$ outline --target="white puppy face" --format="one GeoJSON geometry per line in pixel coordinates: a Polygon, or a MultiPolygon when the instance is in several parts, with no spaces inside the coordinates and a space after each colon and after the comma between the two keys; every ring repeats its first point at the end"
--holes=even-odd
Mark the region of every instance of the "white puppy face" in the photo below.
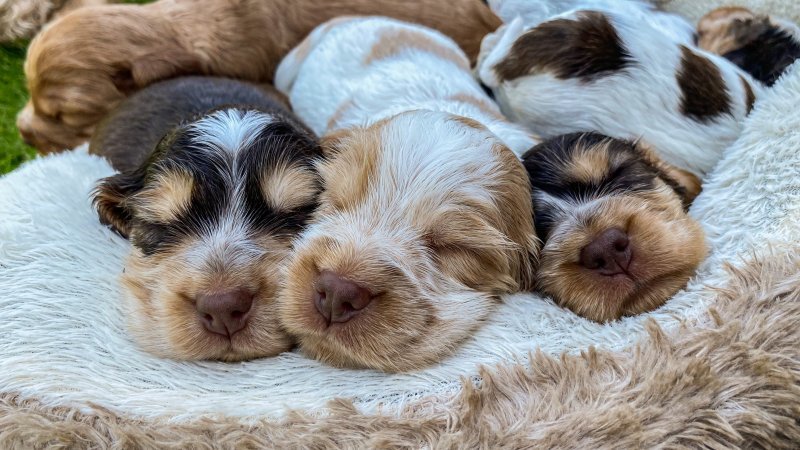
{"type": "Polygon", "coordinates": [[[545,138],[573,132],[593,130],[618,139],[641,140],[668,163],[701,177],[713,167],[723,152],[740,134],[742,120],[752,108],[761,88],[759,84],[728,61],[687,45],[665,33],[660,33],[645,21],[616,12],[602,11],[571,11],[528,29],[521,19],[515,20],[485,38],[477,71],[482,81],[493,90],[504,112],[545,138]]]}
{"type": "Polygon", "coordinates": [[[296,245],[296,253],[289,266],[288,287],[281,297],[280,312],[283,324],[299,341],[304,350],[314,357],[338,366],[377,368],[390,371],[409,370],[433,363],[451,351],[487,318],[503,294],[531,287],[532,269],[539,247],[533,235],[531,207],[526,173],[517,158],[484,127],[473,121],[445,113],[416,111],[401,114],[363,129],[350,129],[330,138],[326,145],[327,159],[319,167],[324,187],[317,216],[296,245]]]}

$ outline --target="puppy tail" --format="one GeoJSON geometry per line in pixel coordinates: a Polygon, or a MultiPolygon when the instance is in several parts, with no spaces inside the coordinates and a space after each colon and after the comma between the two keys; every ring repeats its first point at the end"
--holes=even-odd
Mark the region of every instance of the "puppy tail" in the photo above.
{"type": "Polygon", "coordinates": [[[499,87],[500,81],[494,69],[494,67],[508,55],[512,46],[525,31],[524,20],[519,15],[510,22],[503,25],[494,32],[489,34],[483,39],[476,69],[477,75],[481,82],[491,89],[499,87]]]}

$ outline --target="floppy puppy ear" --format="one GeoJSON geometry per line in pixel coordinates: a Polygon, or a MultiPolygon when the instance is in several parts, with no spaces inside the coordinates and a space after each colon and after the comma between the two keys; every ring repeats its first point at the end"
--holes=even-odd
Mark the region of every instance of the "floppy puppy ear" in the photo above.
{"type": "Polygon", "coordinates": [[[685,208],[689,207],[693,201],[699,194],[702,188],[702,183],[700,179],[690,172],[679,168],[667,163],[657,156],[655,152],[645,144],[638,141],[635,145],[645,161],[658,171],[664,180],[681,196],[685,208]]]}
{"type": "Polygon", "coordinates": [[[131,223],[133,216],[133,212],[127,203],[129,199],[143,188],[144,182],[144,171],[138,170],[130,173],[122,173],[100,180],[93,192],[93,204],[98,213],[101,223],[110,227],[123,237],[128,238],[131,230],[131,223]]]}
{"type": "Polygon", "coordinates": [[[117,88],[124,93],[129,94],[138,89],[147,86],[153,82],[182,75],[202,73],[202,66],[198,57],[177,45],[172,45],[133,57],[128,67],[120,67],[112,76],[112,80],[117,88]]]}

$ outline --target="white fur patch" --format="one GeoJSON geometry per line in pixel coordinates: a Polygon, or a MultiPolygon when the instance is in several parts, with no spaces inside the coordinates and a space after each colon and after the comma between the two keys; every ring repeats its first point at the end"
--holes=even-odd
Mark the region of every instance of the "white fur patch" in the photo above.
{"type": "Polygon", "coordinates": [[[194,141],[199,147],[208,146],[235,156],[238,151],[251,145],[265,126],[273,121],[273,117],[264,113],[250,110],[246,111],[235,109],[225,109],[213,113],[190,125],[190,130],[195,134],[194,141]]]}

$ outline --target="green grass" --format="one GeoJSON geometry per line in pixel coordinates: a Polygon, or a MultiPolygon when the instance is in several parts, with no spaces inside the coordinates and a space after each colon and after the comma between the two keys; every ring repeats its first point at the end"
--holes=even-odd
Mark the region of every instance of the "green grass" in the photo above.
{"type": "Polygon", "coordinates": [[[34,149],[24,144],[19,136],[15,124],[16,115],[26,102],[27,94],[22,66],[24,60],[27,41],[0,46],[0,174],[11,171],[23,162],[34,157],[36,153],[34,149]]]}

